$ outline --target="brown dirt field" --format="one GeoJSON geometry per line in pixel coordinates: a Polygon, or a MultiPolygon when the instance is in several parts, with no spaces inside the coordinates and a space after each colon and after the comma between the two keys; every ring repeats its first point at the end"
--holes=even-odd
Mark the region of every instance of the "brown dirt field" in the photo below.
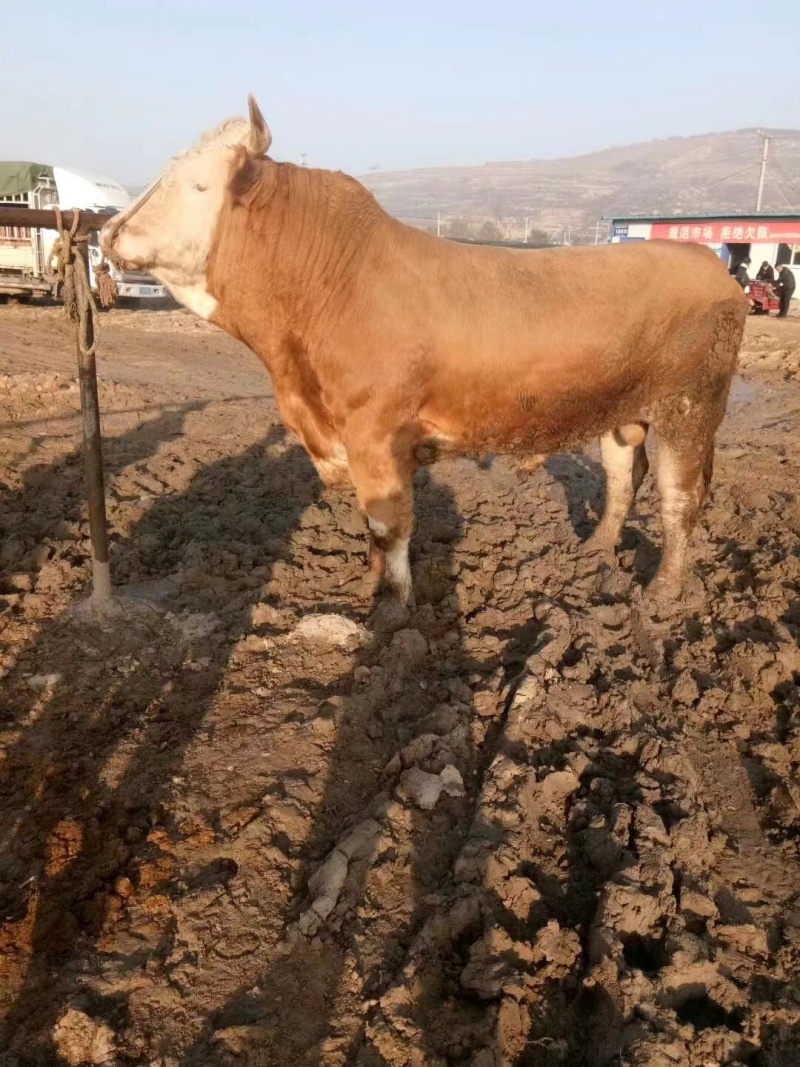
{"type": "Polygon", "coordinates": [[[639,591],[658,561],[660,530],[651,475],[611,568],[580,544],[595,523],[604,488],[596,453],[554,457],[527,478],[512,460],[443,462],[418,475],[414,614],[370,599],[361,522],[351,495],[323,491],[302,450],[280,429],[266,376],[248,351],[182,312],[112,312],[102,317],[100,370],[114,579],[126,595],[124,615],[103,624],[79,613],[90,580],[73,344],[58,308],[1,307],[0,321],[0,1065],[46,1065],[468,1067],[787,1066],[800,1063],[800,455],[800,321],[750,320],[739,379],[720,438],[714,490],[694,544],[692,580],[676,609],[658,616],[639,591]]]}

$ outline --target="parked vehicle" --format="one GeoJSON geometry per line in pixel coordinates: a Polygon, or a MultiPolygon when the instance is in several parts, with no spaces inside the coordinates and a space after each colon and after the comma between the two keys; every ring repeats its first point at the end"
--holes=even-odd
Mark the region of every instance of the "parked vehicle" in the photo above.
{"type": "MultiPolygon", "coordinates": [[[[2,225],[2,211],[4,206],[50,209],[58,207],[64,210],[79,209],[112,215],[129,204],[132,197],[114,180],[64,168],[28,162],[0,162],[0,297],[15,297],[26,302],[35,296],[43,297],[54,295],[56,281],[53,269],[52,250],[58,233],[54,230],[2,225]]],[[[167,291],[154,277],[142,272],[124,272],[111,265],[110,274],[117,284],[119,299],[134,301],[167,299],[167,291]]],[[[95,283],[94,268],[102,258],[96,234],[92,234],[89,247],[90,280],[93,288],[95,283]]]]}
{"type": "Polygon", "coordinates": [[[752,307],[752,314],[769,314],[770,311],[780,311],[780,302],[778,294],[770,283],[754,281],[750,285],[748,294],[752,307]]]}

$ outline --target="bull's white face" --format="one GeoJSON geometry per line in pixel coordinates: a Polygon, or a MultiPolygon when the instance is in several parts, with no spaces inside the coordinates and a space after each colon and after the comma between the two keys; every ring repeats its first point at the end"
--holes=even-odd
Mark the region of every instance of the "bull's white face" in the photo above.
{"type": "Polygon", "coordinates": [[[201,137],[194,147],[175,158],[157,180],[125,210],[109,221],[101,230],[100,241],[104,254],[122,269],[149,271],[168,286],[177,299],[204,318],[210,318],[216,305],[206,286],[206,265],[229,184],[233,162],[243,147],[251,157],[262,157],[269,148],[271,136],[254,99],[250,96],[250,120],[230,119],[201,137]]]}

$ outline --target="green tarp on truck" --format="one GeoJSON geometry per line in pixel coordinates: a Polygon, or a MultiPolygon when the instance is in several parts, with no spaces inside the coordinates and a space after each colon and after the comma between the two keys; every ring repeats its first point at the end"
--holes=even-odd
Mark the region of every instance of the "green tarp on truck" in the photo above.
{"type": "Polygon", "coordinates": [[[12,162],[0,162],[0,197],[14,196],[28,193],[34,190],[41,177],[53,178],[53,167],[31,162],[12,162]]]}

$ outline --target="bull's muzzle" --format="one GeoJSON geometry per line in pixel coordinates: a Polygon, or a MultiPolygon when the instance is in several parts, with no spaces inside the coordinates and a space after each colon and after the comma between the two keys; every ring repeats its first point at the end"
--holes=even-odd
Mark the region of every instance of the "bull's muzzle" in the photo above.
{"type": "Polygon", "coordinates": [[[114,245],[115,240],[119,230],[118,216],[116,216],[104,224],[100,232],[99,241],[101,250],[106,259],[118,266],[122,266],[116,260],[114,245]]]}
{"type": "Polygon", "coordinates": [[[131,205],[110,219],[101,229],[99,238],[101,251],[108,260],[120,269],[140,269],[141,265],[133,262],[124,260],[115,249],[115,244],[121,229],[132,217],[136,215],[152,196],[161,184],[162,179],[158,178],[131,205]]]}

